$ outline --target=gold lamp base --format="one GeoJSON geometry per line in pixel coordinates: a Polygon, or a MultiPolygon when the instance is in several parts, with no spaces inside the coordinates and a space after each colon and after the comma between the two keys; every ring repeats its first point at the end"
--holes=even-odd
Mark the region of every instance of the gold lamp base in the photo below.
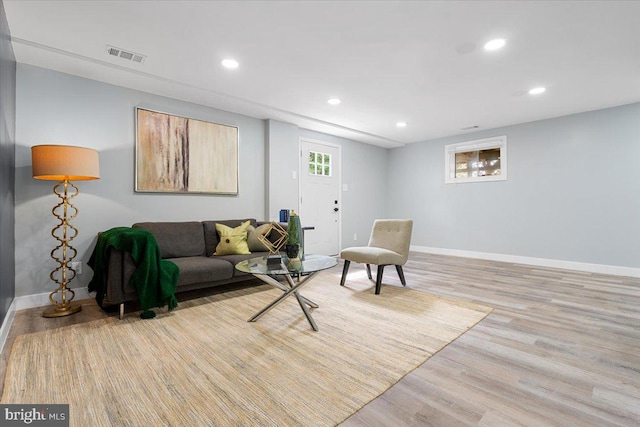
{"type": "Polygon", "coordinates": [[[80,303],[72,302],[66,304],[58,306],[59,305],[52,306],[44,310],[43,317],[48,318],[62,317],[76,313],[81,311],[82,307],[80,303]]]}

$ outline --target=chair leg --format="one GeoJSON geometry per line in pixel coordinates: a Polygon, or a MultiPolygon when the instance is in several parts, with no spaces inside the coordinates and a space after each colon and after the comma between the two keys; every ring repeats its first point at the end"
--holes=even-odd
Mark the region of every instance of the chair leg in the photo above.
{"type": "Polygon", "coordinates": [[[376,295],[380,294],[381,287],[383,274],[384,266],[385,265],[378,265],[377,268],[377,273],[376,284],[375,293],[376,295]]]}
{"type": "Polygon", "coordinates": [[[344,264],[341,281],[340,285],[343,286],[345,285],[346,277],[349,269],[350,263],[350,261],[348,260],[344,260],[344,264]]]}
{"type": "Polygon", "coordinates": [[[406,286],[406,282],[402,267],[401,265],[397,265],[395,266],[399,277],[403,286],[406,286]]]}
{"type": "Polygon", "coordinates": [[[373,280],[372,279],[371,267],[370,264],[366,264],[366,268],[369,280],[373,280]]]}

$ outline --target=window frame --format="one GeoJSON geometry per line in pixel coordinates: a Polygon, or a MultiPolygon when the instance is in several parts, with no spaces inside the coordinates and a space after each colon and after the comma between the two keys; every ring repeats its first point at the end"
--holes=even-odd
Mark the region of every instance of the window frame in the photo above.
{"type": "Polygon", "coordinates": [[[445,165],[444,169],[445,177],[445,184],[460,183],[482,182],[501,181],[507,180],[507,135],[499,136],[445,145],[444,149],[445,159],[444,157],[445,165]],[[489,175],[473,177],[456,178],[456,174],[455,153],[462,153],[491,149],[500,148],[500,175],[489,175]]]}
{"type": "Polygon", "coordinates": [[[307,173],[311,176],[317,176],[332,177],[333,173],[333,162],[332,155],[329,153],[318,152],[310,150],[309,154],[313,153],[314,157],[314,163],[316,173],[310,173],[309,168],[311,165],[310,159],[307,159],[307,173]],[[322,166],[322,174],[317,174],[318,166],[322,166]],[[322,155],[322,163],[318,163],[317,157],[322,155]],[[325,174],[327,166],[329,170],[329,174],[325,174]],[[325,163],[325,157],[328,157],[328,161],[329,162],[325,163]]]}

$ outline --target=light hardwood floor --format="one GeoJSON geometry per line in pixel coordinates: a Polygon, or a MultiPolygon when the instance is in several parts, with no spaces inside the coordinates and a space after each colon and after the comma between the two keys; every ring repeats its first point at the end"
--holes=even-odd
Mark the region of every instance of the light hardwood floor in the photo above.
{"type": "MultiPolygon", "coordinates": [[[[453,257],[413,253],[404,270],[409,287],[434,294],[466,300],[493,307],[493,313],[344,422],[342,427],[385,426],[640,426],[640,279],[453,257]]],[[[101,311],[92,300],[84,300],[82,313],[59,319],[41,318],[41,309],[24,310],[17,313],[0,361],[0,376],[3,378],[11,344],[17,335],[101,318],[110,315],[101,311]]],[[[401,286],[393,268],[387,268],[380,298],[384,298],[384,286],[401,286]]],[[[352,265],[349,280],[367,280],[362,266],[352,265]]],[[[339,266],[325,273],[327,280],[338,284],[341,270],[339,266]]]]}

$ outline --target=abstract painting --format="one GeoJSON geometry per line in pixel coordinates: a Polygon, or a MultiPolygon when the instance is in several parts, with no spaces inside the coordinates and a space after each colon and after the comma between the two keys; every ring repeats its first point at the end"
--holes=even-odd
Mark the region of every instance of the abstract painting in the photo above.
{"type": "Polygon", "coordinates": [[[136,108],[136,172],[135,191],[142,192],[207,193],[237,195],[238,191],[238,127],[229,126],[207,122],[140,108],[136,108]]]}

